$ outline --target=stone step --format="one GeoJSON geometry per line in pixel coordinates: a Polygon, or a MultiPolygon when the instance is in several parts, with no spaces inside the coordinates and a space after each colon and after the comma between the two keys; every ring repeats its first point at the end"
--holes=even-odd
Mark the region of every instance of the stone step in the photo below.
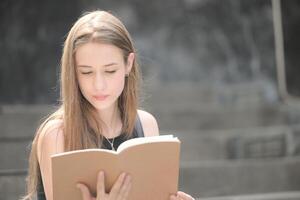
{"type": "Polygon", "coordinates": [[[300,198],[300,192],[298,191],[287,191],[285,192],[279,192],[269,193],[259,194],[247,195],[229,196],[214,197],[206,198],[194,198],[197,200],[238,200],[299,200],[300,198]]]}
{"type": "Polygon", "coordinates": [[[0,199],[3,200],[17,200],[21,198],[21,196],[25,195],[26,186],[25,185],[25,174],[21,175],[15,175],[1,176],[1,172],[0,174],[0,194],[1,192],[0,199]]]}
{"type": "Polygon", "coordinates": [[[256,159],[229,161],[206,161],[182,163],[180,171],[180,190],[190,194],[196,197],[210,197],[217,196],[240,195],[244,194],[267,193],[290,191],[300,191],[300,176],[299,172],[300,162],[300,157],[289,157],[291,158],[273,159],[262,160],[256,159]]]}
{"type": "MultiPolygon", "coordinates": [[[[179,138],[181,142],[181,162],[187,162],[209,160],[245,159],[254,158],[269,158],[300,155],[300,126],[275,126],[271,127],[256,127],[245,129],[219,130],[210,131],[206,130],[183,131],[178,130],[162,131],[161,135],[172,134],[179,138]]],[[[24,138],[20,137],[14,138],[0,138],[0,164],[0,169],[7,169],[14,168],[17,166],[22,169],[27,167],[27,159],[30,151],[30,147],[32,138],[24,138]]]]}
{"type": "MultiPolygon", "coordinates": [[[[298,173],[300,165],[300,157],[293,157],[289,158],[261,160],[257,159],[249,160],[227,161],[211,161],[191,162],[181,163],[179,182],[179,190],[198,198],[203,198],[219,196],[226,196],[263,193],[274,193],[288,191],[300,191],[300,174],[298,173]]],[[[24,187],[25,173],[18,174],[14,175],[10,172],[5,174],[0,172],[0,189],[1,197],[6,200],[15,199],[24,193],[24,187]]]]}
{"type": "Polygon", "coordinates": [[[256,127],[240,129],[222,130],[193,130],[195,131],[172,130],[161,132],[164,134],[173,134],[181,140],[181,160],[184,162],[208,160],[244,159],[255,158],[267,158],[299,155],[300,145],[300,125],[295,125],[293,126],[282,126],[260,127],[256,127]]]}
{"type": "Polygon", "coordinates": [[[299,105],[292,108],[277,101],[273,90],[269,88],[268,84],[264,82],[258,82],[256,83],[251,83],[231,85],[198,85],[192,84],[182,85],[178,84],[170,85],[165,85],[158,87],[151,87],[147,90],[149,94],[144,103],[145,109],[148,110],[156,116],[159,124],[162,129],[166,129],[170,128],[175,129],[207,129],[211,130],[218,129],[246,128],[249,127],[283,125],[291,123],[299,123],[300,115],[300,109],[299,105]]]}
{"type": "MultiPolygon", "coordinates": [[[[233,109],[228,108],[207,110],[203,109],[181,107],[177,107],[173,109],[167,107],[160,109],[158,105],[148,110],[156,116],[158,124],[161,130],[182,130],[186,131],[197,130],[214,130],[219,129],[224,130],[228,129],[243,128],[266,126],[275,126],[300,123],[299,120],[290,121],[289,110],[274,107],[258,106],[245,108],[233,109]]],[[[32,137],[34,134],[39,124],[43,121],[53,108],[51,110],[51,106],[30,106],[27,108],[19,106],[15,108],[12,106],[2,106],[2,111],[5,107],[7,111],[0,113],[0,137],[32,137]]],[[[298,118],[300,119],[300,116],[294,116],[293,119],[298,118]]]]}
{"type": "Polygon", "coordinates": [[[11,140],[4,142],[0,142],[0,170],[11,169],[23,169],[27,168],[28,164],[29,155],[31,146],[30,145],[30,141],[26,139],[27,140],[11,140]]]}
{"type": "Polygon", "coordinates": [[[184,105],[182,104],[194,105],[195,103],[206,106],[207,105],[211,105],[215,107],[232,106],[255,105],[260,104],[263,102],[273,102],[277,100],[276,88],[273,87],[269,82],[261,81],[254,82],[235,84],[220,84],[190,83],[168,84],[161,84],[157,85],[149,83],[147,83],[144,87],[145,92],[144,96],[145,102],[153,103],[153,105],[161,104],[176,105],[184,105]]]}
{"type": "Polygon", "coordinates": [[[9,138],[18,138],[16,137],[28,138],[33,136],[38,126],[47,115],[53,110],[53,106],[47,105],[2,105],[0,108],[0,137],[9,138]]]}
{"type": "Polygon", "coordinates": [[[284,125],[289,123],[289,114],[287,110],[282,110],[277,106],[257,106],[241,108],[237,109],[231,108],[216,109],[214,108],[210,109],[209,107],[203,109],[195,107],[190,108],[182,107],[173,108],[169,106],[164,106],[164,108],[160,108],[160,106],[152,107],[154,108],[149,109],[156,117],[160,128],[163,129],[190,130],[200,129],[201,130],[229,129],[238,128],[245,128],[261,126],[265,126],[284,125]]]}
{"type": "Polygon", "coordinates": [[[0,132],[0,136],[3,137],[15,138],[18,137],[32,137],[34,134],[43,116],[40,114],[3,114],[1,115],[0,116],[0,128],[1,126],[0,132]]]}

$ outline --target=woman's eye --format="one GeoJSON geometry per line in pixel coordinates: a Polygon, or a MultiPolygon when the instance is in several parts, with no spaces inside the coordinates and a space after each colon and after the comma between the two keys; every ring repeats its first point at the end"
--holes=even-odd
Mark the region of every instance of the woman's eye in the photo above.
{"type": "Polygon", "coordinates": [[[105,71],[108,73],[112,74],[116,72],[116,70],[112,70],[114,71],[105,71]]]}
{"type": "Polygon", "coordinates": [[[91,74],[93,72],[80,72],[83,74],[91,74]]]}

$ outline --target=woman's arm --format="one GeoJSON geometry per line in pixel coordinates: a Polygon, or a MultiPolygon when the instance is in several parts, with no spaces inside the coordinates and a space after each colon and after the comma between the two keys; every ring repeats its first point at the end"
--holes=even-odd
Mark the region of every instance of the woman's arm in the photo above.
{"type": "Polygon", "coordinates": [[[52,184],[51,179],[52,175],[51,166],[51,155],[58,153],[60,153],[64,151],[64,138],[63,133],[61,128],[62,122],[58,120],[51,120],[53,121],[49,121],[40,133],[38,140],[37,149],[38,162],[39,162],[41,173],[44,189],[46,197],[47,200],[53,200],[52,191],[52,184]]]}

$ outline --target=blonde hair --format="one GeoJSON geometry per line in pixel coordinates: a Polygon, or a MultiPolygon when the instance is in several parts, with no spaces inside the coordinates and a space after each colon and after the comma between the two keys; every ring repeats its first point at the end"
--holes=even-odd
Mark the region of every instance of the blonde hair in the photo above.
{"type": "MultiPolygon", "coordinates": [[[[71,29],[65,41],[61,61],[61,77],[60,81],[61,87],[61,106],[41,124],[35,135],[32,145],[29,161],[29,168],[28,175],[26,179],[27,183],[27,195],[21,198],[24,200],[33,198],[37,191],[38,182],[41,177],[39,165],[37,157],[37,143],[40,131],[41,133],[48,122],[52,120],[58,119],[62,120],[62,128],[64,135],[64,151],[68,151],[82,149],[99,147],[102,143],[103,139],[100,120],[97,116],[95,108],[84,98],[80,91],[76,75],[75,66],[75,61],[74,57],[76,51],[80,46],[89,42],[97,42],[111,44],[121,49],[123,53],[125,64],[130,53],[136,53],[131,37],[125,27],[120,20],[111,14],[105,11],[94,11],[85,14],[80,18],[76,22],[71,29]]],[[[118,99],[117,105],[120,112],[123,126],[121,131],[129,138],[133,131],[137,114],[140,79],[139,67],[135,56],[132,68],[128,76],[125,80],[124,90],[118,99]]]]}

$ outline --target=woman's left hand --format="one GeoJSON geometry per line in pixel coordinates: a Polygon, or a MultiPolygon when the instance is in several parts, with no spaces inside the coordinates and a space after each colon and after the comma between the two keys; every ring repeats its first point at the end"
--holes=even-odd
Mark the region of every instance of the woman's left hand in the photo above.
{"type": "Polygon", "coordinates": [[[184,193],[185,192],[178,191],[176,195],[172,195],[170,196],[170,200],[194,200],[194,198],[188,194],[184,193]]]}

